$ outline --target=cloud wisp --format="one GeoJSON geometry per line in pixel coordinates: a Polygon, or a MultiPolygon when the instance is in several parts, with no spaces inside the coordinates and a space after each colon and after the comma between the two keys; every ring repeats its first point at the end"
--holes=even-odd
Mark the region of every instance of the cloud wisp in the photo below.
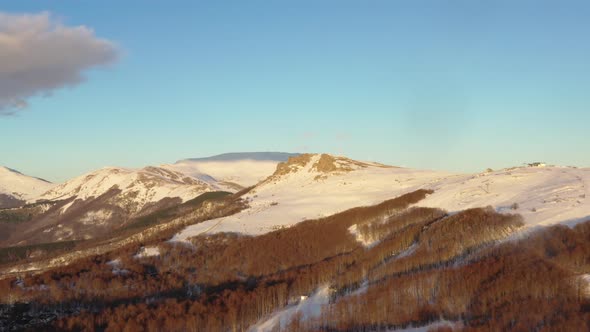
{"type": "Polygon", "coordinates": [[[0,115],[14,114],[27,107],[29,98],[38,95],[50,95],[52,91],[68,86],[75,86],[84,81],[83,71],[94,67],[111,64],[118,58],[118,50],[113,42],[96,37],[93,30],[85,26],[67,27],[49,13],[45,12],[37,14],[9,14],[0,12],[0,115]]]}

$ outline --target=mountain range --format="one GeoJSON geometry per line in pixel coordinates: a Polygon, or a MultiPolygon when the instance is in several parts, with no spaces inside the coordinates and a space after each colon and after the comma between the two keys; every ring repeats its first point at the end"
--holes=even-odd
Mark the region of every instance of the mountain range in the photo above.
{"type": "Polygon", "coordinates": [[[255,184],[273,172],[279,162],[286,160],[293,154],[265,152],[263,153],[234,153],[198,159],[189,159],[158,167],[150,166],[139,169],[107,167],[76,177],[60,184],[54,184],[5,168],[0,169],[1,179],[0,187],[5,194],[2,207],[11,209],[0,210],[0,217],[6,219],[8,225],[0,237],[0,245],[19,245],[58,241],[91,239],[125,226],[128,222],[156,211],[183,203],[204,193],[214,191],[224,191],[233,192],[255,184]],[[26,223],[9,221],[24,219],[26,223]]]}
{"type": "Polygon", "coordinates": [[[583,330],[589,320],[590,290],[590,168],[549,166],[540,163],[470,174],[411,169],[327,154],[229,153],[207,158],[184,159],[172,164],[134,169],[111,167],[93,171],[57,185],[7,169],[0,169],[5,208],[0,209],[0,294],[0,331],[7,324],[21,328],[46,327],[56,329],[172,330],[307,331],[380,331],[421,326],[425,330],[513,330],[537,328],[583,330]],[[36,304],[48,302],[41,311],[36,304]]]}
{"type": "MultiPolygon", "coordinates": [[[[274,152],[253,152],[249,153],[229,153],[210,157],[185,159],[172,164],[134,169],[115,167],[106,167],[74,178],[58,185],[5,167],[0,168],[0,189],[3,209],[0,214],[5,219],[26,219],[26,223],[4,223],[9,226],[0,237],[1,245],[19,245],[68,240],[82,240],[104,235],[150,213],[181,204],[207,192],[236,192],[252,187],[243,197],[250,207],[237,214],[226,218],[208,232],[237,232],[245,234],[261,234],[280,227],[290,226],[302,220],[325,217],[353,207],[376,204],[390,198],[421,189],[431,189],[435,192],[422,201],[419,205],[457,211],[479,207],[491,206],[499,212],[518,212],[529,226],[560,223],[573,224],[590,216],[590,204],[587,200],[590,188],[590,170],[571,167],[524,166],[472,174],[457,174],[446,172],[409,169],[368,162],[363,162],[326,154],[298,154],[274,152]]],[[[195,230],[188,229],[178,237],[184,238],[218,221],[197,225],[195,230]]]]}

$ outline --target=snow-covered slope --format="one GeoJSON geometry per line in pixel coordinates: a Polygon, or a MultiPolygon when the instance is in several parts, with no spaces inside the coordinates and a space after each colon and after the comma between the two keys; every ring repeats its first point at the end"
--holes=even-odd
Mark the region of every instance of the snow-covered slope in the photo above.
{"type": "Polygon", "coordinates": [[[178,172],[156,167],[148,167],[141,169],[110,168],[101,169],[75,178],[54,187],[40,196],[39,199],[44,200],[44,208],[31,214],[29,210],[19,212],[33,216],[26,223],[18,224],[16,230],[4,236],[4,240],[0,242],[5,245],[20,245],[58,241],[89,239],[105,235],[124,226],[135,218],[148,215],[159,210],[174,206],[207,192],[218,189],[208,184],[178,172]]]}
{"type": "Polygon", "coordinates": [[[434,189],[435,193],[416,205],[442,208],[450,212],[491,205],[501,212],[522,214],[528,226],[561,223],[570,224],[590,218],[590,169],[583,169],[559,167],[523,167],[483,173],[466,175],[383,166],[379,164],[359,162],[344,158],[327,155],[302,155],[278,166],[274,174],[259,184],[244,197],[250,204],[249,208],[229,217],[217,219],[191,226],[175,236],[175,240],[182,240],[205,233],[234,232],[254,235],[261,234],[305,220],[326,216],[354,207],[375,204],[420,189],[434,189]]]}
{"type": "Polygon", "coordinates": [[[248,332],[268,332],[284,330],[295,315],[301,315],[302,320],[309,320],[320,315],[321,313],[322,307],[330,302],[330,288],[323,284],[311,297],[301,296],[298,303],[290,305],[283,309],[273,313],[268,317],[248,329],[248,332]]]}
{"type": "Polygon", "coordinates": [[[581,169],[569,167],[518,167],[498,171],[444,178],[430,188],[436,191],[418,205],[444,208],[449,211],[457,211],[469,208],[491,205],[501,212],[520,213],[528,225],[546,225],[558,223],[572,224],[578,221],[590,219],[590,168],[581,169]]]}
{"type": "Polygon", "coordinates": [[[306,219],[312,219],[331,215],[353,207],[376,204],[422,187],[432,186],[449,175],[448,173],[416,170],[386,166],[380,164],[354,161],[346,158],[315,154],[315,155],[306,154],[291,159],[286,163],[279,164],[275,173],[258,185],[244,197],[249,202],[250,208],[228,217],[209,221],[191,226],[176,236],[177,241],[206,232],[237,232],[254,235],[268,232],[278,228],[291,225],[306,219]]]}
{"type": "Polygon", "coordinates": [[[107,167],[72,179],[51,189],[42,195],[42,199],[51,200],[75,198],[75,200],[86,200],[99,197],[111,190],[121,190],[111,201],[115,202],[120,201],[121,205],[134,212],[139,210],[148,203],[157,202],[165,198],[180,198],[183,202],[193,198],[204,192],[215,190],[212,186],[199,180],[178,172],[158,167],[147,167],[139,170],[123,168],[107,167]]]}
{"type": "Polygon", "coordinates": [[[278,163],[285,161],[290,157],[297,155],[295,154],[272,152],[254,152],[250,153],[230,153],[204,158],[197,158],[182,160],[170,165],[163,165],[162,167],[189,175],[193,177],[221,187],[227,190],[234,191],[243,187],[248,187],[256,184],[270,175],[274,172],[278,163]]]}
{"type": "MultiPolygon", "coordinates": [[[[0,196],[3,196],[7,201],[11,198],[17,201],[28,201],[37,198],[39,195],[48,190],[54,185],[49,182],[38,178],[25,175],[19,172],[9,168],[0,166],[0,196]]],[[[2,203],[0,201],[0,207],[2,207],[2,203]]]]}

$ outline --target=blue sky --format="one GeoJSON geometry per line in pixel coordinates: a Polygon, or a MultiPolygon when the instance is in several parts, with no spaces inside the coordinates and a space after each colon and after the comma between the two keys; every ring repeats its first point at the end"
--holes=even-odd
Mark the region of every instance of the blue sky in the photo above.
{"type": "Polygon", "coordinates": [[[0,1],[0,11],[11,14],[49,11],[66,26],[84,25],[93,29],[96,35],[117,44],[121,58],[109,67],[87,70],[84,83],[29,99],[29,107],[12,116],[0,116],[0,164],[57,182],[106,165],[133,167],[173,162],[179,159],[239,151],[326,152],[410,167],[467,171],[510,166],[537,160],[564,165],[590,166],[590,42],[590,2],[584,1],[117,1],[14,1],[0,1]]]}

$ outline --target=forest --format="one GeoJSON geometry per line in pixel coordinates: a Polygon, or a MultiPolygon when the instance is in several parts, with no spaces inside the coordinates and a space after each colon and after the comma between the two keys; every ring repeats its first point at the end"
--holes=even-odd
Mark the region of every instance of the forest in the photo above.
{"type": "Polygon", "coordinates": [[[589,330],[590,317],[590,295],[586,277],[590,272],[590,220],[572,227],[555,226],[522,232],[524,224],[520,215],[498,214],[492,207],[471,209],[454,213],[415,205],[432,191],[420,190],[371,206],[354,208],[325,218],[304,221],[293,226],[255,237],[230,233],[208,234],[192,238],[190,243],[169,242],[166,236],[149,238],[38,273],[25,273],[0,280],[0,330],[145,331],[246,331],[286,308],[292,308],[322,287],[329,288],[329,301],[316,315],[294,314],[275,325],[273,331],[384,331],[445,321],[453,322],[453,327],[434,327],[433,330],[499,331],[589,330]],[[137,254],[145,247],[156,247],[159,254],[150,256],[137,254]]]}

